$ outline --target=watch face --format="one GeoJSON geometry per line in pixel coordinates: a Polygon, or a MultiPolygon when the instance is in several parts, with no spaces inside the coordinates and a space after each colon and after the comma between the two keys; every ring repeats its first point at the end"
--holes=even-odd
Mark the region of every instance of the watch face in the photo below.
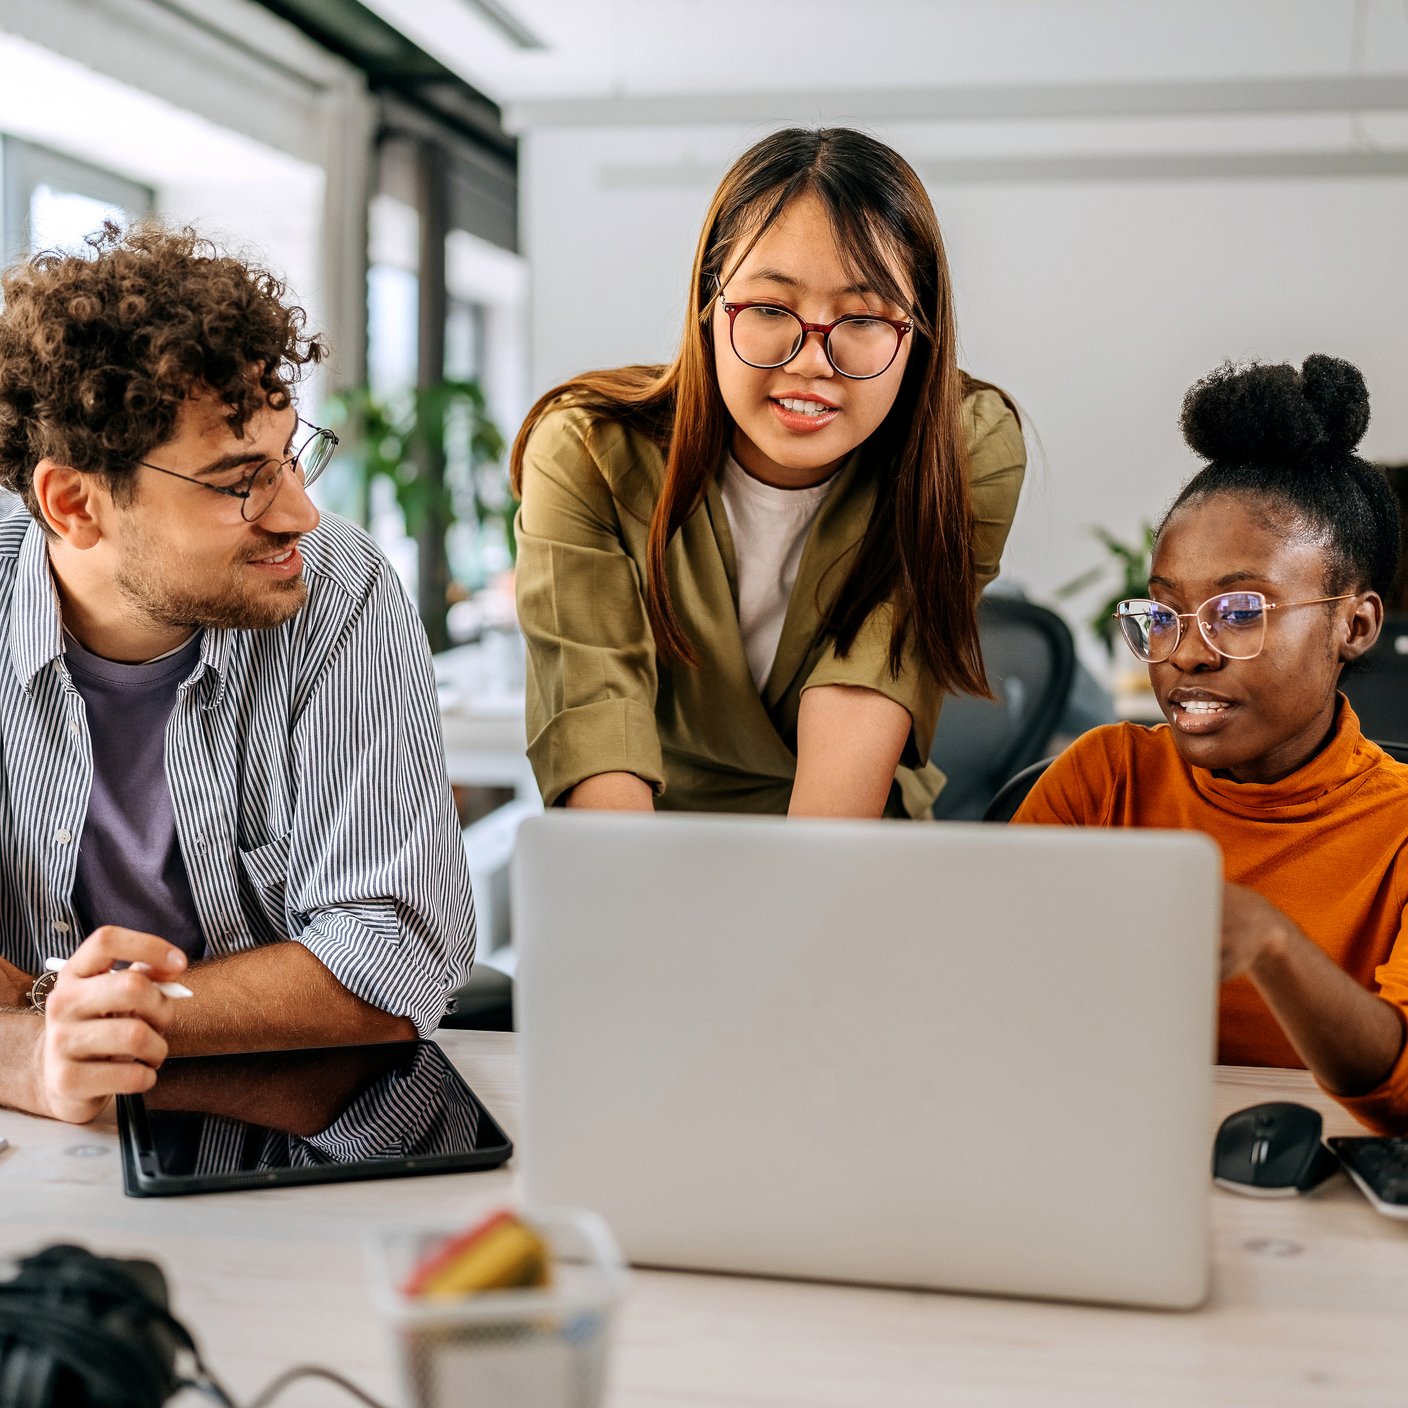
{"type": "Polygon", "coordinates": [[[58,974],[51,971],[45,971],[36,978],[30,988],[29,995],[29,1001],[32,1008],[38,1012],[43,1012],[49,992],[57,981],[58,974]]]}

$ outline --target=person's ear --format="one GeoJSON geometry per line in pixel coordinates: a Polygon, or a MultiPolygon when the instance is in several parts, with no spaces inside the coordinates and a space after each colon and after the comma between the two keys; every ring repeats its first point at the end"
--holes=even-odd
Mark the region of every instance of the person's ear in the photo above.
{"type": "Polygon", "coordinates": [[[71,547],[82,550],[94,547],[101,540],[103,510],[110,501],[98,477],[46,458],[39,461],[34,470],[32,480],[34,499],[40,513],[52,532],[71,547]]]}
{"type": "Polygon", "coordinates": [[[1377,640],[1383,625],[1384,609],[1382,600],[1377,592],[1369,591],[1360,594],[1351,601],[1352,611],[1343,621],[1344,629],[1340,640],[1339,660],[1346,664],[1358,659],[1370,650],[1377,640]]]}

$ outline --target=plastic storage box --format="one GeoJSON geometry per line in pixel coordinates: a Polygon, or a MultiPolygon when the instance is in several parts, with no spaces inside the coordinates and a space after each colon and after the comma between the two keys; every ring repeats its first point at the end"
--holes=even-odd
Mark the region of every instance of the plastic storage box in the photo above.
{"type": "Polygon", "coordinates": [[[432,1249],[463,1228],[447,1227],[388,1228],[371,1247],[374,1298],[393,1334],[407,1408],[598,1408],[603,1399],[612,1318],[627,1278],[621,1255],[603,1219],[587,1211],[554,1209],[517,1213],[549,1244],[553,1283],[544,1289],[480,1293],[452,1301],[426,1301],[405,1296],[401,1290],[412,1268],[432,1249]]]}

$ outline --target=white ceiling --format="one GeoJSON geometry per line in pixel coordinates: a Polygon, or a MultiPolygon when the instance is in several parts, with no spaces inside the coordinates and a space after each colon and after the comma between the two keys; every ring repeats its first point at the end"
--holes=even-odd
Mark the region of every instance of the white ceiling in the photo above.
{"type": "Polygon", "coordinates": [[[364,0],[371,8],[492,98],[508,107],[542,100],[786,94],[1064,84],[1408,75],[1408,0],[804,0],[492,0],[545,42],[542,50],[519,49],[486,19],[474,0],[364,0]]]}

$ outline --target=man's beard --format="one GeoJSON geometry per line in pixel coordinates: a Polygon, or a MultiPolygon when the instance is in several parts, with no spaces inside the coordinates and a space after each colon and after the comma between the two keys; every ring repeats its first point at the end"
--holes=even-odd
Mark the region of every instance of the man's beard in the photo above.
{"type": "MultiPolygon", "coordinates": [[[[171,582],[152,566],[156,555],[145,541],[130,543],[115,577],[115,586],[134,610],[151,625],[171,629],[227,629],[260,630],[274,628],[294,616],[305,604],[309,593],[302,577],[266,582],[262,591],[240,591],[237,585],[241,564],[232,564],[224,590],[202,592],[188,585],[171,582]]],[[[295,544],[299,536],[290,534],[283,543],[275,540],[255,554],[265,558],[295,544]]]]}

